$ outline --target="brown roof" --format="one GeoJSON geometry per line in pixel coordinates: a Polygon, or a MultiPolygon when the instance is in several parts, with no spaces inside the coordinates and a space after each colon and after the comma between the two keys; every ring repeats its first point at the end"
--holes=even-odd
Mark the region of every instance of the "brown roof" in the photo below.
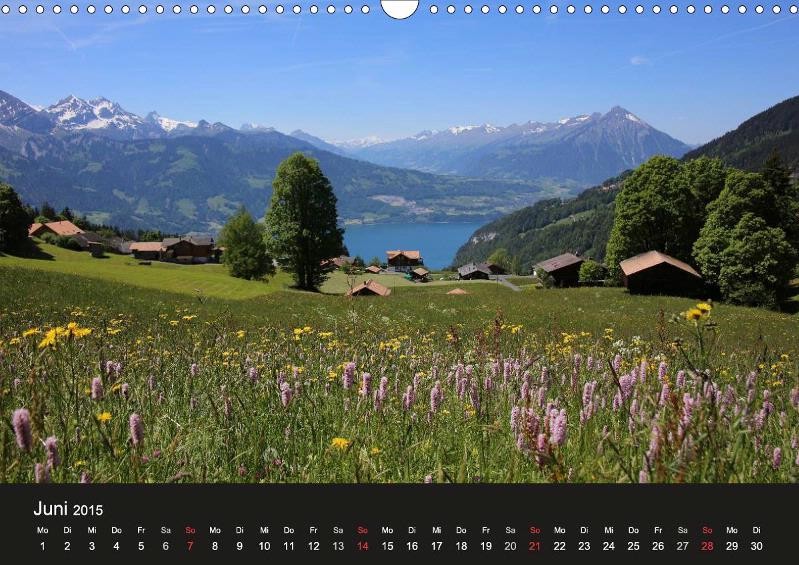
{"type": "Polygon", "coordinates": [[[584,262],[583,259],[571,253],[567,253],[548,259],[537,264],[536,266],[549,273],[556,271],[565,267],[584,262]]]}
{"type": "Polygon", "coordinates": [[[131,252],[142,251],[140,252],[145,252],[160,251],[162,247],[162,242],[132,242],[129,247],[131,252]]]}
{"type": "Polygon", "coordinates": [[[700,278],[702,277],[695,269],[686,263],[663,253],[656,251],[649,251],[624,260],[619,264],[624,274],[628,276],[664,263],[666,263],[693,275],[700,278]]]}
{"type": "Polygon", "coordinates": [[[420,259],[420,251],[416,250],[390,250],[385,252],[390,260],[399,255],[403,255],[407,258],[412,260],[416,260],[420,259]]]}
{"type": "Polygon", "coordinates": [[[49,222],[44,224],[40,223],[35,223],[30,226],[28,231],[29,235],[36,235],[43,227],[60,236],[67,236],[85,233],[81,229],[70,221],[65,220],[63,221],[49,222]]]}
{"type": "Polygon", "coordinates": [[[413,270],[413,273],[417,274],[419,276],[425,276],[430,273],[429,272],[428,270],[422,267],[420,267],[413,270]]]}
{"type": "Polygon", "coordinates": [[[371,273],[376,273],[374,274],[380,273],[381,269],[380,267],[372,265],[368,266],[365,270],[371,273]]]}
{"type": "Polygon", "coordinates": [[[51,222],[44,225],[59,236],[66,236],[84,233],[83,230],[68,220],[51,222]]]}
{"type": "Polygon", "coordinates": [[[348,295],[373,294],[386,297],[391,294],[391,289],[388,288],[379,283],[370,279],[351,289],[347,294],[348,295]]]}
{"type": "Polygon", "coordinates": [[[471,294],[466,291],[460,288],[456,288],[446,293],[448,295],[466,295],[471,294]]]}

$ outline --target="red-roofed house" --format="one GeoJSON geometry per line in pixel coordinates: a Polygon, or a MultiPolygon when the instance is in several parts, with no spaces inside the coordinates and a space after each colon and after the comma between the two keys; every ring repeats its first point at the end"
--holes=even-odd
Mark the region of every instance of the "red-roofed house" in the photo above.
{"type": "Polygon", "coordinates": [[[62,220],[64,221],[49,222],[45,224],[37,223],[32,224],[29,229],[29,236],[39,236],[45,233],[52,233],[59,236],[71,236],[84,233],[84,231],[68,220],[62,220]]]}

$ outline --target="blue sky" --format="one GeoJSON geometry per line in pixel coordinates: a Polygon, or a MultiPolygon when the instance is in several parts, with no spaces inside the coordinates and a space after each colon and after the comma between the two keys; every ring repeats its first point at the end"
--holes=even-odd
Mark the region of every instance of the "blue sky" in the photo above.
{"type": "Polygon", "coordinates": [[[490,2],[491,14],[462,14],[463,2],[454,2],[460,14],[431,13],[426,2],[408,21],[394,21],[385,16],[374,1],[369,15],[358,12],[344,14],[339,2],[337,14],[276,14],[270,1],[268,15],[224,13],[191,15],[185,2],[182,15],[97,14],[0,15],[0,87],[32,104],[48,105],[69,94],[89,98],[102,95],[141,115],[153,110],[175,119],[221,121],[236,127],[247,121],[272,126],[287,132],[298,128],[328,139],[347,139],[373,135],[389,138],[411,135],[421,130],[487,122],[500,125],[531,120],[548,121],[622,105],[655,126],[691,144],[706,141],[734,127],[749,116],[799,92],[799,19],[784,6],[782,14],[735,13],[715,14],[599,14],[565,14],[533,14],[527,2],[525,14],[495,12],[499,2],[490,2]]]}

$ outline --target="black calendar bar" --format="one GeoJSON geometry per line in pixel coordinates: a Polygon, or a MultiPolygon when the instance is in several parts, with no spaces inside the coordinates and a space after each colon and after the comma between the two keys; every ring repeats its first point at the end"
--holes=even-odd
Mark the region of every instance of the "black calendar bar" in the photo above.
{"type": "Polygon", "coordinates": [[[793,521],[779,518],[795,509],[799,493],[795,485],[472,485],[0,485],[3,503],[2,532],[3,555],[38,562],[107,564],[109,559],[137,559],[152,563],[252,563],[307,564],[318,558],[320,563],[409,563],[411,559],[458,559],[458,563],[644,563],[751,563],[763,560],[789,560],[794,555],[790,538],[793,521]]]}

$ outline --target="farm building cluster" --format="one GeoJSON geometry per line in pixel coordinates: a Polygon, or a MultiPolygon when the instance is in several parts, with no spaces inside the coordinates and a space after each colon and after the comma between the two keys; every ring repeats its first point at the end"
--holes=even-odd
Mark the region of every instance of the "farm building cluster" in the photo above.
{"type": "MultiPolygon", "coordinates": [[[[648,251],[619,262],[623,284],[632,294],[657,294],[694,295],[702,289],[702,277],[694,268],[684,262],[659,251],[648,251]]],[[[555,287],[570,287],[580,285],[580,268],[586,259],[571,253],[565,253],[538,263],[534,266],[534,274],[540,278],[546,276],[551,277],[555,287]]],[[[588,281],[592,283],[600,281],[588,281]]]]}
{"type": "Polygon", "coordinates": [[[219,262],[223,249],[215,245],[213,237],[206,235],[189,235],[182,237],[167,238],[162,241],[152,242],[131,242],[117,236],[110,237],[83,230],[69,220],[31,224],[28,236],[41,238],[48,234],[68,239],[81,249],[90,251],[93,256],[102,256],[106,250],[121,254],[129,254],[141,261],[164,261],[190,264],[197,263],[219,262]]]}
{"type": "MultiPolygon", "coordinates": [[[[105,236],[82,229],[69,220],[31,224],[28,232],[31,237],[46,238],[47,234],[69,240],[74,247],[91,252],[93,256],[101,257],[106,249],[121,254],[130,254],[140,261],[159,261],[191,264],[219,262],[223,251],[210,235],[192,234],[180,237],[170,237],[159,241],[129,242],[118,236],[105,236]]],[[[620,261],[621,280],[630,293],[686,295],[697,294],[703,287],[702,277],[691,265],[661,252],[652,250],[620,261]]],[[[384,265],[369,265],[363,269],[370,275],[388,274],[403,275],[406,279],[416,282],[429,282],[430,271],[425,268],[420,250],[387,250],[384,265]]],[[[534,264],[532,274],[540,279],[548,278],[555,287],[573,287],[587,282],[580,280],[580,270],[586,259],[574,253],[564,253],[534,264]]],[[[502,266],[489,262],[471,263],[457,268],[457,280],[489,280],[508,274],[502,266]]],[[[348,296],[389,296],[392,290],[370,278],[350,290],[348,296]]],[[[333,269],[355,265],[356,258],[344,255],[322,260],[322,266],[333,269]]],[[[456,289],[453,294],[466,293],[461,289],[456,289]]],[[[603,281],[586,281],[593,285],[603,281]]]]}

